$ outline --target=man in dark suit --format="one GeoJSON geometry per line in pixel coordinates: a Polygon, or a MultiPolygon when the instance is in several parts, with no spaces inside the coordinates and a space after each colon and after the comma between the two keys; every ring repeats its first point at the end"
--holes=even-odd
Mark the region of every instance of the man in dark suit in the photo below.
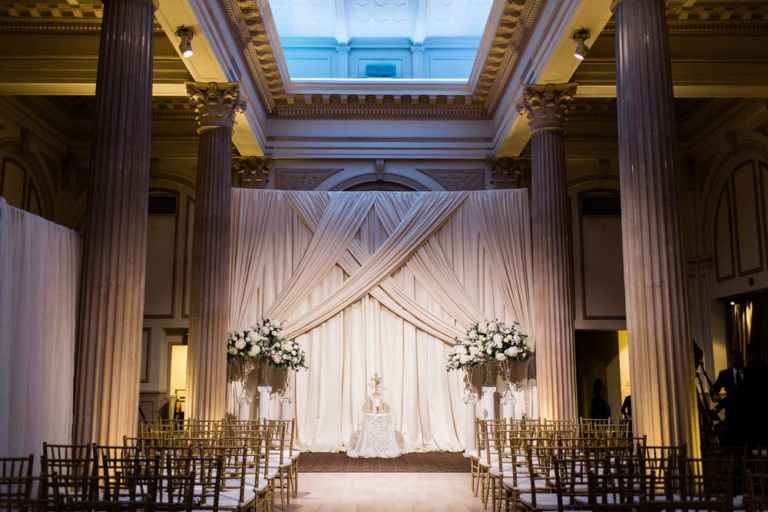
{"type": "Polygon", "coordinates": [[[720,372],[710,390],[713,401],[718,402],[716,408],[717,412],[725,408],[725,423],[727,444],[731,446],[739,446],[745,444],[747,437],[748,405],[748,398],[746,374],[743,362],[743,357],[740,351],[732,350],[729,354],[729,368],[720,372]],[[719,394],[722,389],[727,393],[724,398],[719,394]]]}

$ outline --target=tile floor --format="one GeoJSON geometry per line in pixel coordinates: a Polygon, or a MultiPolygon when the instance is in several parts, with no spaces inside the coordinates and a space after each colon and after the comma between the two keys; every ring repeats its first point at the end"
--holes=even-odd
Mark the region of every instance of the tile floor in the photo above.
{"type": "Polygon", "coordinates": [[[301,473],[298,497],[292,500],[287,512],[323,511],[344,512],[379,512],[432,511],[481,512],[483,508],[480,498],[475,498],[471,490],[470,475],[465,473],[301,473]]]}

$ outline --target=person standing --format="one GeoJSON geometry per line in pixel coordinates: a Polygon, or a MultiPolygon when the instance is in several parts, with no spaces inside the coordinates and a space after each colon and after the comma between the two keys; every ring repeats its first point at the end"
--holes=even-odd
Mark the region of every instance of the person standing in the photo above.
{"type": "Polygon", "coordinates": [[[590,418],[597,419],[607,419],[611,417],[610,408],[601,395],[602,387],[602,382],[599,378],[594,380],[593,389],[592,400],[590,418]]]}
{"type": "Polygon", "coordinates": [[[747,440],[748,402],[747,377],[741,352],[737,350],[731,350],[728,357],[729,368],[721,371],[710,389],[712,400],[718,403],[715,408],[718,412],[725,409],[725,416],[726,442],[729,446],[740,446],[745,444],[747,440]],[[724,389],[727,396],[723,397],[719,392],[724,389]]]}

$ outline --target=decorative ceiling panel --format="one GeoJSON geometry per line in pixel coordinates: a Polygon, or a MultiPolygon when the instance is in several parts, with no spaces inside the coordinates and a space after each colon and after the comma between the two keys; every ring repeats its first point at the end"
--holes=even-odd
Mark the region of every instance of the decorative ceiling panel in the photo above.
{"type": "MultiPolygon", "coordinates": [[[[492,98],[502,92],[507,78],[517,60],[519,44],[524,44],[542,0],[506,0],[498,23],[494,29],[489,51],[483,58],[483,64],[471,95],[416,94],[359,94],[289,94],[285,89],[290,77],[280,75],[275,51],[267,34],[267,26],[258,0],[223,0],[233,24],[243,37],[254,75],[263,86],[261,90],[263,100],[271,115],[308,117],[333,115],[334,111],[338,116],[361,115],[367,116],[386,115],[399,115],[440,116],[466,118],[489,118],[493,112],[492,98]]],[[[337,0],[345,3],[354,2],[369,9],[365,15],[374,20],[378,7],[388,6],[393,2],[399,2],[406,13],[414,0],[337,0]]],[[[476,0],[435,0],[439,2],[457,2],[467,17],[476,0]]],[[[390,14],[388,19],[399,18],[398,14],[390,14]]],[[[289,2],[294,0],[279,0],[289,2]]]]}
{"type": "Polygon", "coordinates": [[[335,11],[335,0],[270,0],[269,5],[276,23],[280,28],[280,37],[307,37],[332,38],[336,36],[337,29],[335,11]]]}

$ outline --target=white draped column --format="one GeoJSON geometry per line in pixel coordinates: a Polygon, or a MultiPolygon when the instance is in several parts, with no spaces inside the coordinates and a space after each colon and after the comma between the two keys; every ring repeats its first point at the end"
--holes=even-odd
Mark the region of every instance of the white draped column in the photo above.
{"type": "Polygon", "coordinates": [[[105,0],[101,32],[94,118],[94,135],[91,142],[90,177],[83,252],[75,374],[74,419],[74,443],[81,444],[93,442],[106,445],[121,445],[124,436],[135,436],[138,420],[141,354],[141,335],[143,315],[150,164],[150,138],[151,120],[154,8],[152,0],[105,0]]]}
{"type": "Polygon", "coordinates": [[[245,108],[237,83],[187,83],[187,89],[196,112],[200,136],[198,158],[191,270],[189,337],[187,372],[187,418],[211,420],[224,418],[226,405],[226,338],[229,316],[229,304],[231,204],[231,137],[235,114],[245,108]]]}
{"type": "Polygon", "coordinates": [[[673,96],[664,2],[660,0],[626,0],[614,3],[616,25],[617,99],[622,212],[622,230],[628,341],[634,434],[646,437],[648,445],[688,445],[692,454],[698,453],[699,441],[692,362],[692,345],[688,330],[684,252],[679,206],[681,201],[676,164],[676,135],[673,96]]]}
{"type": "Polygon", "coordinates": [[[576,84],[560,84],[532,85],[528,84],[518,109],[527,115],[532,129],[532,167],[531,171],[533,284],[533,333],[536,350],[538,396],[540,417],[553,420],[572,420],[578,418],[576,383],[574,326],[571,228],[569,224],[564,147],[564,117],[576,88],[576,84]]]}

